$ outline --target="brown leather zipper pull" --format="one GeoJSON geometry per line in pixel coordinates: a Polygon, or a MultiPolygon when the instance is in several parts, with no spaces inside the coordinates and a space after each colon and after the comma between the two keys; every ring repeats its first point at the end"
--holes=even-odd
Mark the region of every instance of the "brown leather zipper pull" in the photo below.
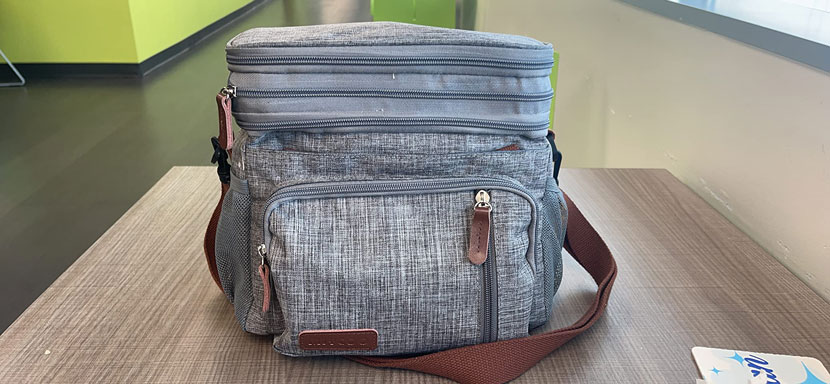
{"type": "Polygon", "coordinates": [[[261,280],[264,294],[263,295],[262,312],[268,312],[270,305],[270,295],[271,291],[270,282],[270,270],[269,266],[265,263],[266,247],[263,243],[258,247],[258,252],[261,258],[261,263],[258,269],[260,278],[261,280]]]}
{"type": "Polygon", "coordinates": [[[490,196],[487,191],[481,190],[476,193],[476,203],[473,214],[470,236],[468,258],[473,265],[482,265],[487,259],[490,232],[492,207],[490,204],[490,196]]]}
{"type": "Polygon", "coordinates": [[[216,97],[219,117],[219,142],[222,149],[229,150],[233,145],[233,130],[231,110],[231,100],[236,94],[236,87],[232,86],[227,86],[229,87],[222,88],[216,97]]]}

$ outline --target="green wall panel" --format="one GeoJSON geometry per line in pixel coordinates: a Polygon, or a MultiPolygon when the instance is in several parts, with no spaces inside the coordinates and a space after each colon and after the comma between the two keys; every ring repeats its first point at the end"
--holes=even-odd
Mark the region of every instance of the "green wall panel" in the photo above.
{"type": "Polygon", "coordinates": [[[175,44],[205,27],[251,2],[251,0],[0,0],[0,46],[14,63],[139,63],[175,44]]]}
{"type": "Polygon", "coordinates": [[[13,62],[43,63],[48,62],[73,63],[137,63],[137,57],[134,42],[133,32],[127,0],[0,0],[0,46],[13,62]]]}
{"type": "Polygon", "coordinates": [[[455,28],[455,10],[456,4],[455,0],[372,0],[371,5],[371,11],[374,21],[393,21],[449,28],[455,28]]]}
{"type": "Polygon", "coordinates": [[[135,41],[135,49],[139,63],[173,45],[205,27],[251,2],[251,0],[129,0],[129,4],[135,41]]]}

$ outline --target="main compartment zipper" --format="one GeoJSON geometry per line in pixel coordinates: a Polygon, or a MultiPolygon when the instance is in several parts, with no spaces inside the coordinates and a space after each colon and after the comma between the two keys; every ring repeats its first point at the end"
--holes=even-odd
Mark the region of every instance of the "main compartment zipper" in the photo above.
{"type": "Polygon", "coordinates": [[[484,343],[497,341],[498,337],[498,283],[497,274],[496,257],[492,257],[495,253],[495,243],[494,236],[489,237],[488,254],[491,255],[482,265],[483,271],[483,280],[484,290],[483,294],[484,308],[484,324],[482,332],[482,339],[484,343]]]}
{"type": "Polygon", "coordinates": [[[348,57],[330,56],[245,56],[227,55],[228,64],[245,65],[346,65],[371,66],[469,66],[527,70],[538,69],[550,69],[553,64],[553,59],[531,60],[500,59],[488,58],[458,57],[401,56],[397,57],[359,56],[348,57]]]}
{"type": "Polygon", "coordinates": [[[367,117],[363,118],[345,118],[302,120],[276,121],[266,122],[246,122],[237,120],[238,125],[246,130],[257,131],[280,129],[308,129],[380,126],[448,126],[461,127],[484,128],[514,131],[533,131],[547,129],[549,125],[549,120],[530,123],[525,123],[466,118],[454,118],[432,117],[423,118],[401,117],[397,118],[387,117],[367,117]]]}
{"type": "MultiPolygon", "coordinates": [[[[490,196],[488,190],[504,190],[515,194],[525,199],[531,206],[531,220],[528,232],[529,245],[528,252],[535,252],[536,205],[529,192],[520,184],[510,180],[491,178],[459,178],[452,179],[402,180],[327,182],[295,185],[283,188],[274,193],[266,203],[263,215],[263,243],[258,247],[263,251],[259,254],[264,258],[265,250],[270,246],[272,236],[269,223],[271,214],[279,204],[289,201],[303,199],[336,198],[366,196],[383,196],[419,193],[442,193],[461,192],[473,190],[478,191],[474,202],[476,207],[487,205],[488,232],[490,223],[490,196]]],[[[498,308],[496,267],[494,253],[494,236],[488,236],[487,256],[482,265],[482,342],[489,342],[497,340],[498,330],[498,308]]]]}
{"type": "Polygon", "coordinates": [[[553,91],[530,93],[488,92],[451,91],[376,89],[249,89],[232,87],[233,95],[238,97],[267,98],[312,97],[369,97],[415,99],[438,99],[471,100],[514,101],[549,101],[553,96],[553,91]]]}

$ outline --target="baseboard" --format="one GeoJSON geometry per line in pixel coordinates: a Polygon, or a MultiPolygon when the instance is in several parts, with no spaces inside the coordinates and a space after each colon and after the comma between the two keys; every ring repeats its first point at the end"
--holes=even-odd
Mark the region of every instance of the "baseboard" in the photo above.
{"type": "Polygon", "coordinates": [[[143,76],[139,68],[139,64],[113,63],[15,63],[16,67],[26,79],[78,77],[139,77],[143,76]]]}
{"type": "Polygon", "coordinates": [[[26,79],[50,78],[83,77],[121,77],[140,78],[159,68],[194,47],[205,38],[236,21],[262,4],[271,0],[255,0],[196,32],[184,39],[138,64],[128,63],[13,63],[26,79]]]}

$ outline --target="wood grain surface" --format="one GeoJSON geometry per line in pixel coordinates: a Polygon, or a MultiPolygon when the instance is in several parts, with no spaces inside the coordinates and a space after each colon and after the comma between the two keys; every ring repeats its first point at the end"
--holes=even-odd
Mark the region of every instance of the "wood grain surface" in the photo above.
{"type": "MultiPolygon", "coordinates": [[[[201,245],[203,231],[219,192],[214,169],[210,167],[175,167],[120,219],[0,336],[0,381],[7,383],[170,382],[315,382],[407,383],[448,382],[436,377],[408,371],[369,368],[340,358],[287,358],[271,350],[271,339],[243,333],[233,318],[232,307],[211,280],[204,262],[201,245]]],[[[568,170],[561,175],[563,187],[604,237],[618,260],[619,274],[606,314],[590,331],[556,351],[514,382],[578,383],[692,383],[697,376],[690,350],[695,345],[765,352],[813,356],[830,365],[830,306],[763,250],[665,170],[568,170]]],[[[593,296],[594,286],[587,275],[566,255],[564,277],[549,328],[563,326],[580,317],[593,296]]]]}

